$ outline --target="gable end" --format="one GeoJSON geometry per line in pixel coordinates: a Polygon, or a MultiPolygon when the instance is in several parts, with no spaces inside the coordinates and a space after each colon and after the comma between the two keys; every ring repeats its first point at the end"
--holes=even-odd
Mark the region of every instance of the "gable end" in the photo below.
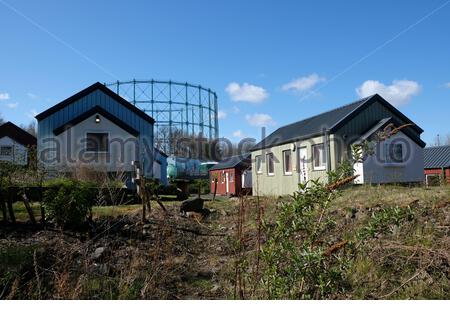
{"type": "Polygon", "coordinates": [[[97,90],[101,91],[116,101],[148,122],[154,124],[155,120],[150,116],[146,113],[135,106],[108,88],[104,85],[98,82],[86,88],[81,91],[57,104],[50,108],[39,114],[35,118],[40,121],[61,110],[67,106],[97,90]]]}
{"type": "Polygon", "coordinates": [[[71,128],[93,115],[97,114],[101,115],[115,124],[135,137],[139,135],[139,132],[128,125],[101,107],[99,106],[95,106],[82,114],[62,125],[53,130],[54,135],[56,136],[71,128]]]}

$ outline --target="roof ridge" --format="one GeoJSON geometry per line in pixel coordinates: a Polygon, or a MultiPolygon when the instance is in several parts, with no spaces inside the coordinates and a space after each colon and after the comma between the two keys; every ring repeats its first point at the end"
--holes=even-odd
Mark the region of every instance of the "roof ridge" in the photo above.
{"type": "Polygon", "coordinates": [[[140,117],[153,124],[155,121],[152,117],[142,110],[109,88],[97,81],[93,84],[81,90],[51,107],[43,111],[34,117],[39,121],[43,120],[54,113],[58,112],[74,102],[90,94],[96,90],[99,90],[122,105],[132,112],[133,112],[140,116],[140,117]]]}
{"type": "MultiPolygon", "coordinates": [[[[310,117],[299,120],[295,122],[290,123],[278,128],[277,130],[281,128],[286,127],[291,125],[296,124],[315,118],[334,111],[342,109],[349,106],[353,104],[360,103],[360,106],[363,102],[364,103],[377,94],[373,94],[364,98],[359,99],[341,106],[325,111],[310,117]]],[[[345,115],[344,119],[346,117],[345,115]]]]}

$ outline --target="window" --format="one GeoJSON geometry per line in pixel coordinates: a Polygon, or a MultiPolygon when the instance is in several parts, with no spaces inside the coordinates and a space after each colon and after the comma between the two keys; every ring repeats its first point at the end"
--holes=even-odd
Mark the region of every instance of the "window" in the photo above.
{"type": "Polygon", "coordinates": [[[403,161],[403,146],[402,144],[388,143],[389,144],[385,144],[385,163],[402,163],[403,161]]]}
{"type": "Polygon", "coordinates": [[[262,157],[260,155],[255,157],[256,165],[256,172],[260,174],[261,172],[262,174],[262,157]]]}
{"type": "Polygon", "coordinates": [[[325,170],[326,168],[326,155],[324,147],[324,146],[323,142],[322,144],[313,145],[312,147],[313,153],[313,164],[314,170],[325,170]]]}
{"type": "Polygon", "coordinates": [[[232,172],[230,172],[229,175],[229,182],[233,182],[234,180],[234,176],[232,172]]]}
{"type": "Polygon", "coordinates": [[[109,150],[109,144],[108,133],[87,133],[86,136],[86,151],[91,152],[108,152],[109,150]]]}
{"type": "Polygon", "coordinates": [[[269,153],[266,155],[267,165],[267,171],[268,175],[274,175],[274,158],[273,153],[269,153]]]}
{"type": "Polygon", "coordinates": [[[283,152],[283,158],[284,174],[287,175],[291,175],[292,173],[292,161],[291,150],[286,150],[284,151],[283,152]]]}
{"type": "Polygon", "coordinates": [[[1,146],[0,149],[0,156],[11,156],[12,154],[12,146],[1,146]]]}

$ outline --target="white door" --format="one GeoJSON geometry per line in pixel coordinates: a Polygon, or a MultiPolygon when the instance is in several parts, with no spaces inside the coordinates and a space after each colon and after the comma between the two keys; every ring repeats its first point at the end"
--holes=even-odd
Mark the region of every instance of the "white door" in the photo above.
{"type": "Polygon", "coordinates": [[[229,193],[229,173],[227,172],[225,176],[226,178],[226,193],[229,193]]]}
{"type": "Polygon", "coordinates": [[[298,174],[300,175],[299,180],[300,183],[304,183],[308,181],[308,173],[307,154],[307,149],[306,147],[302,147],[297,149],[298,169],[298,174]]]}

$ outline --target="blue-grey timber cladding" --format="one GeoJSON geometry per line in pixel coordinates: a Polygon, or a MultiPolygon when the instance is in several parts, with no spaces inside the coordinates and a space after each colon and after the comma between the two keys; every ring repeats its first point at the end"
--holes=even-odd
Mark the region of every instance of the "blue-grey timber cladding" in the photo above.
{"type": "MultiPolygon", "coordinates": [[[[136,113],[125,107],[118,101],[114,99],[101,90],[96,88],[96,90],[67,105],[63,108],[41,119],[37,116],[38,120],[38,150],[41,151],[43,146],[43,139],[54,137],[53,130],[63,125],[72,119],[84,113],[95,106],[101,107],[139,132],[139,136],[140,158],[142,155],[142,149],[145,145],[145,175],[151,175],[152,167],[149,162],[153,163],[152,159],[153,155],[153,125],[136,113]]],[[[45,147],[51,147],[48,143],[45,147]]]]}

